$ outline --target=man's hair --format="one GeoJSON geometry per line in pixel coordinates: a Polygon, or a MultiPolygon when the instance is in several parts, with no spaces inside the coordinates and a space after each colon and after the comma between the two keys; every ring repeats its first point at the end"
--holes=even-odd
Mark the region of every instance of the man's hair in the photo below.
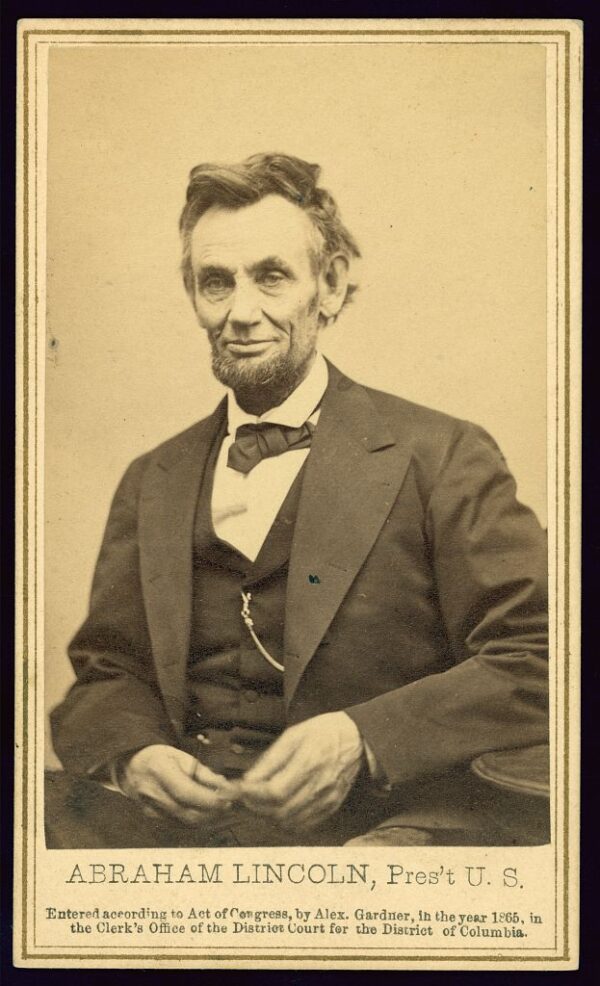
{"type": "MultiPolygon", "coordinates": [[[[308,216],[316,232],[313,260],[317,271],[322,270],[329,257],[341,252],[349,261],[353,257],[360,257],[359,249],[353,237],[341,221],[335,200],[327,190],[317,185],[321,171],[320,166],[289,155],[271,153],[252,155],[239,164],[201,164],[192,169],[187,190],[186,201],[179,223],[183,251],[181,269],[186,290],[193,297],[193,274],[191,264],[191,234],[200,217],[213,206],[231,209],[238,209],[257,202],[271,194],[279,195],[301,208],[308,216]]],[[[356,289],[357,284],[349,284],[346,298],[346,302],[356,289]]]]}

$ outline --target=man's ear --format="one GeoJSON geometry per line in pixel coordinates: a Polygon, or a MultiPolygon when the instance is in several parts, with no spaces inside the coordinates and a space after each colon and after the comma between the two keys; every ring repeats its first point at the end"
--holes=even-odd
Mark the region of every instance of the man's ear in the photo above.
{"type": "Polygon", "coordinates": [[[349,263],[347,257],[340,253],[327,259],[319,276],[320,288],[320,301],[319,314],[326,321],[336,318],[341,309],[347,294],[349,274],[349,263]]]}

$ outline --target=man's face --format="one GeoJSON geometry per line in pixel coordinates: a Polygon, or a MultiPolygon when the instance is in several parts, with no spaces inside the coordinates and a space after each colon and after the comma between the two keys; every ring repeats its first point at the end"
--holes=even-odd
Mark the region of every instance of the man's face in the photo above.
{"type": "Polygon", "coordinates": [[[193,301],[199,324],[207,331],[212,348],[213,370],[220,381],[238,392],[267,391],[286,395],[301,381],[310,367],[315,350],[319,324],[319,277],[314,268],[313,253],[314,234],[310,221],[301,209],[280,196],[270,195],[256,203],[234,210],[212,207],[199,219],[191,235],[191,259],[194,281],[193,301]]]}

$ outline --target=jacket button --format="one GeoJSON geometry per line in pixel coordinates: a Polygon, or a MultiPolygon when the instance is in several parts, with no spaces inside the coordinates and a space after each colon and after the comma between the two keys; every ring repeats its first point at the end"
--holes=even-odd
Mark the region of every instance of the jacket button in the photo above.
{"type": "Polygon", "coordinates": [[[253,690],[249,689],[243,692],[243,696],[245,700],[249,703],[254,703],[258,700],[259,696],[257,692],[253,690]]]}
{"type": "Polygon", "coordinates": [[[245,750],[244,746],[236,742],[235,742],[231,744],[231,751],[236,754],[242,754],[246,751],[245,750]]]}

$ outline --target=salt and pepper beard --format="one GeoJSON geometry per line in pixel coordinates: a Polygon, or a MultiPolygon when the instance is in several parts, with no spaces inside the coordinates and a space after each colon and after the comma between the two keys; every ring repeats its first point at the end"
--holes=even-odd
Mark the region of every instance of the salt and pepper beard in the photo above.
{"type": "MultiPolygon", "coordinates": [[[[241,408],[248,413],[260,414],[273,407],[279,406],[296,388],[306,376],[315,355],[315,345],[297,352],[294,346],[294,336],[292,331],[290,345],[286,352],[277,354],[269,359],[259,362],[255,365],[245,359],[236,359],[227,352],[218,349],[218,337],[209,336],[212,352],[212,370],[217,380],[225,386],[232,389],[241,408]]],[[[318,310],[319,298],[316,294],[308,305],[307,314],[313,314],[318,310]]]]}

